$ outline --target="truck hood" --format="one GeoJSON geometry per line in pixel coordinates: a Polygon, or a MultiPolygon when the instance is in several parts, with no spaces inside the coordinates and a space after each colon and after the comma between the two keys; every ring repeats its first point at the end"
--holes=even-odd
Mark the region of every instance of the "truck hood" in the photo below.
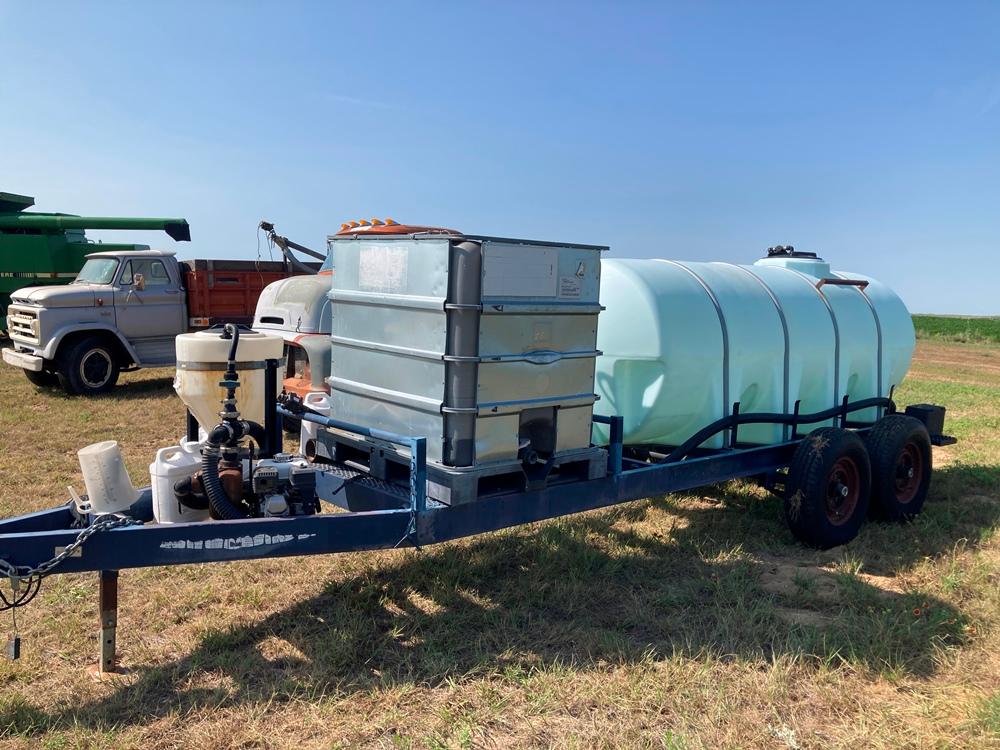
{"type": "Polygon", "coordinates": [[[254,328],[291,331],[297,334],[314,333],[329,333],[331,329],[330,304],[327,295],[332,286],[330,274],[291,277],[271,283],[264,289],[259,298],[255,312],[254,328]]]}
{"type": "Polygon", "coordinates": [[[74,307],[91,307],[95,305],[95,286],[88,284],[75,284],[73,285],[61,285],[28,287],[17,290],[11,294],[12,302],[39,306],[47,308],[74,307]]]}

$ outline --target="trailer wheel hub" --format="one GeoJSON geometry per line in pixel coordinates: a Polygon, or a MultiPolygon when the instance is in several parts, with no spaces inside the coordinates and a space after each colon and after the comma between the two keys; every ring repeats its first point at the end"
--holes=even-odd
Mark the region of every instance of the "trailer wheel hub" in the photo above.
{"type": "Polygon", "coordinates": [[[826,514],[829,521],[834,525],[841,525],[847,522],[852,516],[857,505],[860,494],[860,473],[856,464],[850,457],[844,456],[835,462],[829,473],[827,483],[826,514]]]}
{"type": "Polygon", "coordinates": [[[906,443],[897,461],[896,467],[895,486],[897,501],[904,504],[912,501],[917,494],[923,480],[923,458],[916,444],[911,441],[906,443]]]}

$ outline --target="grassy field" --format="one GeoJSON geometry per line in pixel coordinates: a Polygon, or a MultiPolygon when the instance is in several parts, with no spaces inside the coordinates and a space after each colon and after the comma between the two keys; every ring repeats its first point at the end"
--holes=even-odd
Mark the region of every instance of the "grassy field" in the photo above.
{"type": "Polygon", "coordinates": [[[913,319],[918,338],[931,339],[969,343],[1000,344],[1000,317],[974,317],[919,315],[914,315],[913,319]]]}
{"type": "MultiPolygon", "coordinates": [[[[600,747],[711,748],[1000,748],[1000,347],[920,341],[914,369],[897,395],[901,403],[930,401],[946,404],[957,446],[935,449],[936,472],[925,513],[912,525],[869,524],[850,546],[821,553],[797,545],[781,520],[780,501],[736,483],[694,494],[653,498],[624,506],[426,549],[122,572],[118,647],[128,675],[98,684],[85,674],[96,653],[96,575],[48,578],[37,602],[19,614],[24,656],[17,662],[0,662],[0,746],[15,748],[301,748],[600,747]]],[[[37,390],[9,367],[0,367],[0,516],[61,503],[68,483],[82,488],[74,452],[86,442],[118,438],[135,481],[144,484],[153,451],[180,435],[183,415],[166,370],[133,373],[108,397],[86,401],[37,390]]]]}

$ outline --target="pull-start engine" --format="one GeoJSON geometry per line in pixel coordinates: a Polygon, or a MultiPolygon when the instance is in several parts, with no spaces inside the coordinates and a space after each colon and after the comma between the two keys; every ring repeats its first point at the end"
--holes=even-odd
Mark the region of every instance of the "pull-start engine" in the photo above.
{"type": "Polygon", "coordinates": [[[257,515],[266,516],[310,515],[319,512],[320,507],[316,489],[317,476],[315,470],[304,457],[287,454],[276,454],[273,458],[259,460],[254,467],[250,484],[254,503],[258,510],[257,515]]]}
{"type": "MultiPolygon", "coordinates": [[[[284,453],[277,454],[273,457],[251,461],[246,450],[238,460],[220,459],[219,482],[230,503],[247,517],[273,517],[311,515],[320,512],[320,503],[316,490],[317,472],[303,456],[284,453]],[[252,469],[244,477],[244,469],[252,465],[252,469]]],[[[180,480],[173,486],[177,502],[192,510],[209,510],[212,518],[218,519],[223,517],[211,506],[200,472],[180,480]]]]}

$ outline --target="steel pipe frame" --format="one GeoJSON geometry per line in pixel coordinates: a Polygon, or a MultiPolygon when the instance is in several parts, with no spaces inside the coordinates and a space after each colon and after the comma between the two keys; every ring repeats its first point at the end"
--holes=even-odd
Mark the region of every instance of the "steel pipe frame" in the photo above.
{"type": "MultiPolygon", "coordinates": [[[[623,419],[594,416],[595,421],[610,424],[609,471],[604,478],[557,484],[536,490],[498,495],[458,506],[426,503],[426,440],[353,425],[320,415],[304,414],[302,419],[405,446],[410,449],[410,507],[398,508],[399,497],[384,492],[388,509],[280,518],[259,518],[174,524],[147,524],[113,529],[93,536],[75,557],[68,558],[55,572],[64,573],[319,554],[429,545],[508,527],[571,514],[752,475],[771,474],[787,466],[802,437],[767,446],[736,448],[673,462],[648,464],[623,458],[623,419]]],[[[50,558],[75,539],[79,530],[71,526],[77,518],[70,504],[0,521],[0,557],[16,565],[33,565],[50,558]]],[[[843,418],[866,402],[845,403],[838,410],[843,418]]],[[[754,415],[740,414],[730,421],[749,423],[754,415]]],[[[793,424],[803,420],[803,415],[786,415],[793,424]]],[[[772,421],[777,415],[761,415],[772,421]]]]}
{"type": "MultiPolygon", "coordinates": [[[[482,501],[452,507],[437,505],[415,512],[411,508],[284,518],[263,518],[178,524],[153,524],[114,529],[93,536],[81,549],[81,555],[67,559],[55,572],[63,573],[318,554],[429,545],[489,531],[687,489],[732,478],[774,471],[787,464],[796,444],[792,442],[752,449],[744,449],[671,464],[623,468],[601,479],[557,485],[535,491],[490,497],[482,501]]],[[[30,565],[49,558],[74,539],[79,530],[66,527],[73,516],[68,506],[0,522],[0,555],[16,565],[30,565]]]]}

